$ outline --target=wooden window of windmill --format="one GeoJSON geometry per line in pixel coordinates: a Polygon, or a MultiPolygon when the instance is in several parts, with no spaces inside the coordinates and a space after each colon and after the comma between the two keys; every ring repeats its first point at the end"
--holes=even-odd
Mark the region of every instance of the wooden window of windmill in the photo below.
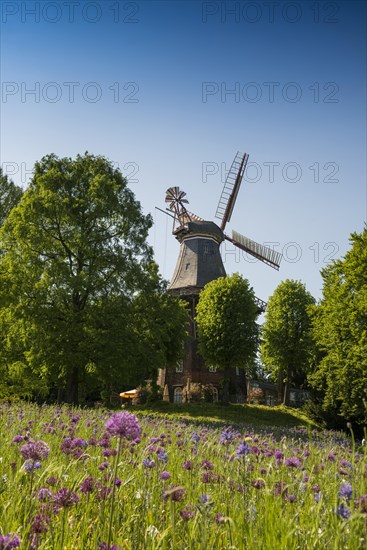
{"type": "Polygon", "coordinates": [[[213,373],[217,372],[217,367],[211,366],[209,366],[208,370],[213,373]]]}
{"type": "Polygon", "coordinates": [[[182,373],[183,371],[183,359],[181,359],[181,360],[177,362],[176,367],[176,373],[182,373]]]}

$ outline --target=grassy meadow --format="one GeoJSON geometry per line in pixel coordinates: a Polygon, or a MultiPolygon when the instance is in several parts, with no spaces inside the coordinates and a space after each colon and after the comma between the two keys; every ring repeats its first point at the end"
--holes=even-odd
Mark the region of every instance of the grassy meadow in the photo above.
{"type": "Polygon", "coordinates": [[[235,405],[225,408],[213,405],[134,407],[116,412],[103,409],[78,409],[65,406],[42,406],[20,403],[0,403],[0,549],[78,549],[83,550],[234,549],[362,549],[367,547],[367,449],[344,434],[317,429],[301,413],[285,409],[235,405]]]}

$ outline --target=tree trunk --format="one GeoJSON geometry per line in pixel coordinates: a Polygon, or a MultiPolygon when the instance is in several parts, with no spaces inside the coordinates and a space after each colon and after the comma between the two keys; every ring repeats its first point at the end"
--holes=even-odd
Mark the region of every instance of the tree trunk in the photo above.
{"type": "Polygon", "coordinates": [[[285,406],[289,406],[290,402],[290,386],[291,374],[291,370],[290,366],[287,366],[286,381],[284,389],[283,403],[285,406]]]}
{"type": "Polygon", "coordinates": [[[65,392],[63,387],[58,387],[57,392],[57,401],[60,405],[61,404],[64,402],[65,398],[65,392]]]}
{"type": "Polygon", "coordinates": [[[283,369],[281,369],[278,374],[278,400],[279,404],[284,402],[285,391],[284,378],[284,373],[283,369]]]}
{"type": "Polygon", "coordinates": [[[230,369],[226,367],[224,370],[223,389],[223,397],[222,401],[224,405],[229,405],[229,387],[230,379],[229,377],[230,373],[230,369]]]}
{"type": "Polygon", "coordinates": [[[72,370],[67,373],[66,388],[66,402],[71,404],[78,405],[78,368],[73,366],[72,370]]]}

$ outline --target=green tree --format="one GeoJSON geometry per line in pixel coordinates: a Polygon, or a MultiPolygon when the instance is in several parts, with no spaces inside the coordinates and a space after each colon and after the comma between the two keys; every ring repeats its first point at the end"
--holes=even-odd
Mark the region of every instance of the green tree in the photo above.
{"type": "Polygon", "coordinates": [[[289,406],[290,388],[292,384],[299,386],[304,385],[312,362],[314,347],[312,339],[309,308],[316,302],[302,282],[287,279],[280,284],[268,301],[265,321],[262,328],[261,357],[263,364],[267,370],[278,383],[279,399],[289,406]]]}
{"type": "Polygon", "coordinates": [[[3,333],[2,345],[7,364],[22,364],[25,370],[35,374],[48,385],[59,388],[59,397],[75,403],[79,401],[79,387],[84,391],[102,382],[106,388],[131,377],[143,339],[136,338],[137,328],[134,309],[138,294],[146,292],[146,297],[161,293],[156,268],[152,268],[152,251],[145,241],[152,222],[150,216],[145,216],[121,173],[105,158],[87,154],[71,159],[48,155],[36,164],[34,176],[21,202],[11,211],[0,233],[0,241],[5,253],[0,260],[0,302],[3,333]]]}
{"type": "Polygon", "coordinates": [[[322,270],[323,286],[323,296],[319,304],[315,307],[312,321],[314,338],[323,356],[309,381],[322,398],[324,411],[330,414],[336,412],[347,420],[355,420],[359,423],[366,422],[367,377],[367,227],[360,233],[353,233],[350,238],[351,248],[341,260],[335,261],[322,270]]]}
{"type": "Polygon", "coordinates": [[[20,200],[22,196],[23,192],[22,188],[17,186],[9,179],[7,175],[3,174],[2,168],[0,166],[0,227],[4,224],[5,220],[12,209],[17,205],[20,200]]]}
{"type": "Polygon", "coordinates": [[[162,291],[149,293],[143,292],[136,296],[133,306],[134,334],[139,343],[136,356],[138,364],[144,365],[145,378],[155,380],[158,368],[167,368],[175,366],[183,354],[185,337],[187,333],[188,314],[184,302],[162,291]]]}
{"type": "Polygon", "coordinates": [[[220,369],[224,370],[224,391],[223,402],[229,402],[229,369],[236,367],[245,369],[255,361],[258,346],[259,328],[256,322],[259,312],[255,300],[254,290],[250,287],[248,280],[244,279],[237,273],[231,276],[222,277],[208,283],[201,292],[197,308],[196,320],[198,329],[199,341],[199,350],[206,363],[220,369]]]}

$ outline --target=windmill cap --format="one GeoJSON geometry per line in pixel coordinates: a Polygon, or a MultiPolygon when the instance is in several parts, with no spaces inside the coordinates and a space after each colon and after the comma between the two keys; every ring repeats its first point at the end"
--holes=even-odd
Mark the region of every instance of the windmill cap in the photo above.
{"type": "Polygon", "coordinates": [[[224,239],[224,234],[222,230],[214,222],[208,221],[189,221],[183,225],[182,225],[175,230],[174,233],[177,239],[181,242],[186,238],[197,236],[214,238],[220,244],[224,239]]]}

